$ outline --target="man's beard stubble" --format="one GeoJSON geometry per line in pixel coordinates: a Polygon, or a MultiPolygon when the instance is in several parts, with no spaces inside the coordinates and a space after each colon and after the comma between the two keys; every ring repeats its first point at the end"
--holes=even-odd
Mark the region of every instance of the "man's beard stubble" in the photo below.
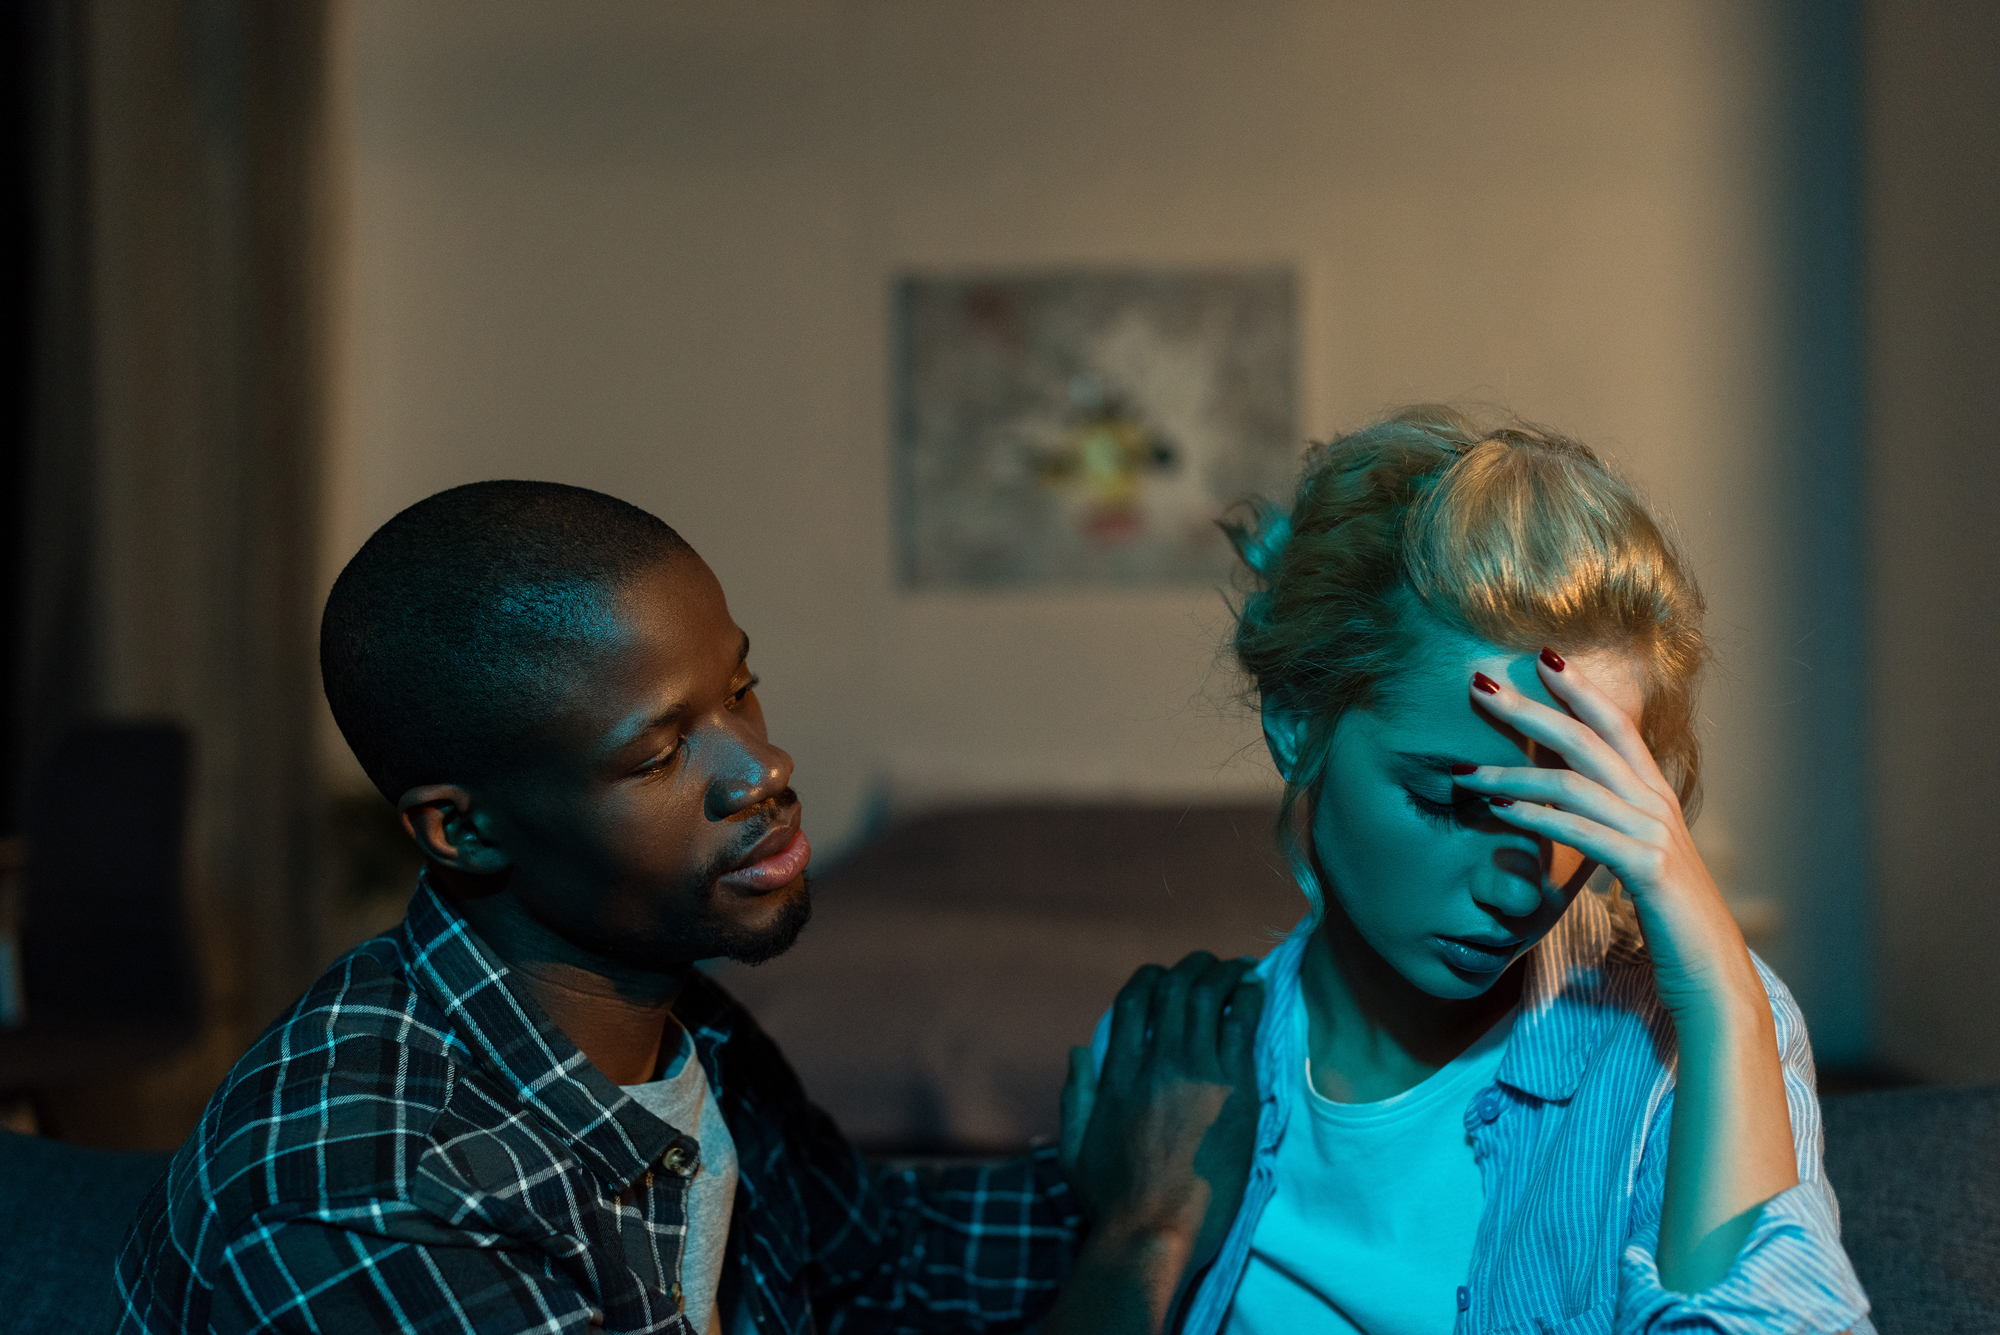
{"type": "Polygon", "coordinates": [[[755,966],[776,958],[792,948],[810,920],[812,912],[811,891],[811,873],[802,873],[802,883],[796,896],[783,909],[777,919],[762,928],[751,929],[732,923],[716,923],[711,926],[708,957],[725,957],[739,963],[755,966]]]}

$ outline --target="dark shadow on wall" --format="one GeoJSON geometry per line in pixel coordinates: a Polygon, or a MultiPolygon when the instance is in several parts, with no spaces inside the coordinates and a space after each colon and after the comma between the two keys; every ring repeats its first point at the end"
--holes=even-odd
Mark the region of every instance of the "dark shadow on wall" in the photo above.
{"type": "MultiPolygon", "coordinates": [[[[186,892],[211,1018],[192,1056],[146,1074],[114,1073],[70,1091],[64,1133],[91,1144],[170,1147],[181,1139],[229,1062],[317,968],[324,899],[320,802],[313,759],[315,546],[322,430],[324,3],[187,0],[131,5],[102,0],[58,0],[35,8],[32,201],[39,252],[26,495],[26,567],[18,629],[15,777],[31,771],[63,729],[88,718],[155,717],[179,721],[194,738],[186,892]]],[[[116,838],[117,812],[104,812],[104,837],[116,838]]]]}

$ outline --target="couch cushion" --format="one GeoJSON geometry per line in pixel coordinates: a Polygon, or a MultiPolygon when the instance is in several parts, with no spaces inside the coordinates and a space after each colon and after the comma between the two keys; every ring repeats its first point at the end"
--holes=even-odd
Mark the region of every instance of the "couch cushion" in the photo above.
{"type": "Polygon", "coordinates": [[[127,1228],[146,1193],[164,1171],[170,1156],[162,1153],[93,1151],[14,1132],[0,1132],[0,1308],[9,1330],[99,1335],[116,1325],[115,1259],[127,1228]]]}
{"type": "Polygon", "coordinates": [[[1874,1308],[1874,1320],[1881,1335],[1940,1335],[2000,1331],[2000,1086],[1966,1090],[1916,1089],[1853,1094],[1824,1100],[1826,1169],[1841,1205],[1843,1239],[1874,1308]]]}

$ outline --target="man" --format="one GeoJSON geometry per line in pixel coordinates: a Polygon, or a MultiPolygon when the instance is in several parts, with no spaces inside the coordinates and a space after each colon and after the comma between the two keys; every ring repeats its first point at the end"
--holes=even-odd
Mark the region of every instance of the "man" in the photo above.
{"type": "Polygon", "coordinates": [[[693,1334],[1017,1329],[1039,1317],[1056,1333],[1161,1330],[1189,1274],[1211,1254],[1240,1194],[1255,1116],[1249,1049],[1261,1001],[1240,963],[1192,957],[1172,971],[1145,970],[1121,996],[1101,1084],[1073,1058],[1063,1150],[954,1174],[873,1173],[812,1105],[768,1037],[692,963],[721,955],[756,963],[786,950],[807,922],[809,849],[787,755],[768,741],[744,632],[733,623],[715,575],[656,517],[600,493],[550,484],[494,481],[444,491],[399,514],[373,536],[336,581],[321,625],[323,685],[345,738],[427,857],[406,923],[341,959],[236,1065],[140,1214],[118,1265],[126,1331],[655,1331],[693,1334]]]}

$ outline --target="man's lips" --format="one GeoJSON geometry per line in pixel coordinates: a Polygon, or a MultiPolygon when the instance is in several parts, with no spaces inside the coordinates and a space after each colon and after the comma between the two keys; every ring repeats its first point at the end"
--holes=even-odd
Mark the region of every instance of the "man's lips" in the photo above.
{"type": "Polygon", "coordinates": [[[757,842],[720,881],[731,888],[756,894],[766,893],[793,882],[807,868],[811,855],[811,846],[801,827],[786,825],[773,830],[757,842]]]}

